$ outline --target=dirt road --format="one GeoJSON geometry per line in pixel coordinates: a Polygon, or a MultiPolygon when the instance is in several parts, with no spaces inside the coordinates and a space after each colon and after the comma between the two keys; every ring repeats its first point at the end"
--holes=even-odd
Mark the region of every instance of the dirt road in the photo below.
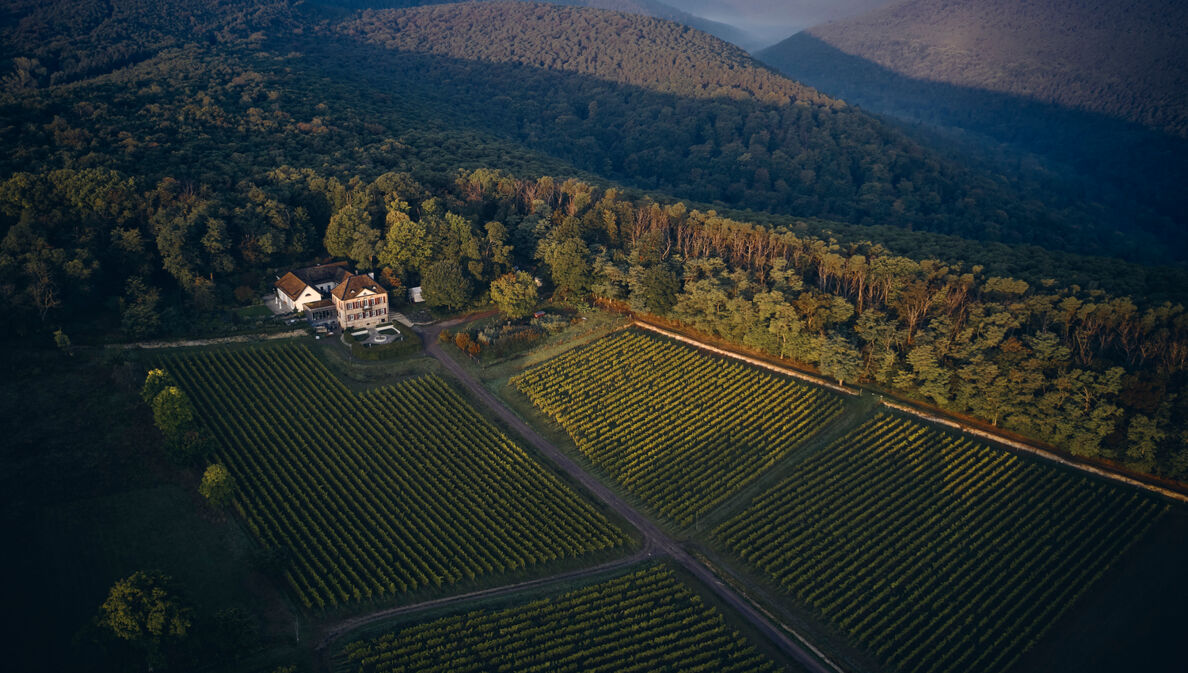
{"type": "Polygon", "coordinates": [[[293,338],[309,335],[309,331],[303,328],[282,332],[271,332],[235,335],[235,336],[200,339],[187,339],[148,341],[118,344],[108,344],[104,348],[115,349],[155,349],[180,347],[208,346],[213,345],[293,338]]]}
{"type": "Polygon", "coordinates": [[[576,580],[636,564],[651,556],[651,551],[645,547],[632,555],[595,566],[512,584],[390,608],[339,622],[327,628],[320,637],[315,649],[322,651],[340,637],[354,630],[372,623],[397,616],[408,615],[436,608],[445,607],[478,599],[491,598],[518,593],[528,589],[576,580]]]}

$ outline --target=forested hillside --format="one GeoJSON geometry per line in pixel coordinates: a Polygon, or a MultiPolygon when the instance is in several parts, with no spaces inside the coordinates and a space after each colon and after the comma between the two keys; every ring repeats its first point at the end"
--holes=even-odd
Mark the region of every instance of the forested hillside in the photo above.
{"type": "Polygon", "coordinates": [[[813,28],[809,33],[845,53],[860,56],[900,74],[920,79],[1013,94],[1125,119],[1181,137],[1188,137],[1188,62],[1183,58],[1188,42],[1182,27],[1188,24],[1188,6],[1175,0],[998,0],[906,0],[864,14],[813,28]]]}
{"type": "Polygon", "coordinates": [[[1181,56],[1188,47],[1178,27],[1188,19],[1182,7],[1174,3],[1090,2],[935,2],[920,0],[905,2],[799,33],[758,54],[759,58],[793,78],[868,110],[906,122],[912,135],[920,141],[1042,187],[1048,201],[1097,202],[1105,211],[1101,216],[1148,232],[1181,252],[1188,251],[1188,195],[1181,187],[1188,178],[1188,144],[1183,119],[1188,107],[1188,65],[1181,56]]]}
{"type": "Polygon", "coordinates": [[[171,2],[153,2],[149,0],[61,0],[46,2],[35,0],[5,0],[0,10],[0,55],[7,69],[3,77],[3,91],[7,94],[68,82],[104,73],[144,60],[167,48],[189,43],[207,44],[224,43],[243,38],[256,31],[275,26],[291,14],[289,3],[272,0],[175,0],[171,2]]]}
{"type": "MultiPolygon", "coordinates": [[[[345,23],[338,31],[393,52],[387,56],[362,51],[357,58],[380,64],[386,88],[417,90],[422,79],[440,84],[422,95],[455,114],[481,119],[481,123],[588,170],[629,184],[703,202],[873,224],[887,224],[993,240],[1040,243],[1052,247],[1123,254],[1135,244],[1111,232],[1127,227],[1081,202],[1048,203],[1044,190],[942,159],[894,130],[815,91],[774,74],[731,46],[676,24],[604,12],[501,3],[434,6],[403,11],[364,13],[358,21],[345,23]]],[[[338,41],[320,60],[330,63],[346,46],[338,41]]],[[[343,69],[336,76],[361,76],[352,69],[343,69]]]]}
{"type": "Polygon", "coordinates": [[[735,42],[749,49],[755,49],[768,46],[792,33],[832,20],[860,13],[887,3],[892,0],[668,0],[670,4],[686,12],[727,23],[746,32],[746,42],[735,42]]]}
{"type": "MultiPolygon", "coordinates": [[[[745,44],[748,40],[747,35],[731,25],[714,21],[682,11],[668,4],[655,0],[539,0],[550,4],[593,8],[654,17],[682,24],[718,37],[734,44],[745,44]]],[[[394,9],[439,4],[450,4],[454,0],[317,0],[318,4],[356,9],[394,9]]]]}
{"type": "MultiPolygon", "coordinates": [[[[243,131],[235,157],[259,157],[261,167],[284,164],[249,127],[283,136],[291,127],[303,134],[346,133],[328,143],[334,155],[357,155],[367,143],[398,137],[413,152],[397,152],[396,166],[424,162],[469,165],[441,147],[460,137],[471,137],[457,149],[465,156],[490,146],[518,145],[511,154],[535,156],[542,164],[564,165],[631,186],[721,206],[941,232],[975,238],[1139,257],[1161,249],[1121,235],[1129,227],[1081,201],[1049,202],[1042,189],[944,159],[869,116],[773,73],[722,41],[672,22],[599,10],[518,3],[473,3],[346,14],[262,1],[230,11],[195,43],[191,13],[163,16],[149,10],[140,29],[157,38],[155,54],[141,53],[135,67],[77,82],[85,88],[122,80],[159,78],[162,59],[196,79],[215,78],[208,86],[195,81],[183,88],[194,113],[186,120],[214,127],[168,144],[172,152],[188,155],[166,174],[191,178],[218,155],[191,149],[234,125],[243,131]],[[235,67],[250,73],[230,86],[254,89],[248,94],[216,90],[235,67]],[[222,69],[184,63],[252,59],[256,63],[222,69]],[[290,95],[261,86],[270,76],[293,82],[290,95]],[[288,105],[305,105],[302,114],[261,119],[288,105]],[[450,141],[423,144],[412,137],[439,136],[449,126],[450,141]]],[[[121,142],[126,149],[164,146],[118,135],[145,121],[143,104],[173,105],[177,89],[112,89],[87,95],[83,106],[48,104],[79,94],[79,89],[53,87],[14,91],[12,118],[51,119],[58,147],[69,142],[94,165],[114,166],[130,156],[105,149],[121,142]],[[102,139],[93,138],[92,120],[121,117],[102,139]]],[[[119,67],[125,35],[136,33],[137,4],[128,2],[103,19],[66,29],[74,46],[45,47],[55,41],[32,36],[55,30],[53,9],[30,9],[6,50],[26,54],[13,70],[45,68],[44,80],[67,79],[79,54],[100,54],[109,67],[119,67]]],[[[46,122],[6,128],[13,168],[62,167],[63,154],[49,160],[46,122]]],[[[287,154],[301,149],[283,141],[287,154]]]]}

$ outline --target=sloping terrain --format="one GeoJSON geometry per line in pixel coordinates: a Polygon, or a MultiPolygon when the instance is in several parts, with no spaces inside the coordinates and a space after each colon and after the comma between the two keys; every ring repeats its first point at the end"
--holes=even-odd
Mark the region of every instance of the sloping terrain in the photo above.
{"type": "Polygon", "coordinates": [[[1188,139],[1184,120],[1188,109],[1188,69],[1182,56],[1186,41],[1174,27],[1185,22],[1183,7],[1165,1],[1140,5],[1123,2],[1067,3],[1062,1],[989,3],[911,0],[799,33],[757,54],[759,58],[789,76],[860,107],[904,123],[912,137],[965,163],[981,165],[1038,188],[1047,203],[1098,203],[1105,209],[1096,216],[1148,232],[1182,257],[1188,245],[1184,236],[1188,200],[1181,186],[1188,177],[1188,139]]]}
{"type": "MultiPolygon", "coordinates": [[[[750,39],[746,33],[727,23],[710,20],[681,10],[671,5],[655,0],[539,0],[550,4],[601,9],[646,16],[672,21],[697,29],[738,45],[748,44],[750,39]]],[[[457,0],[318,0],[318,4],[355,9],[392,9],[441,4],[451,4],[457,0]]]]}
{"type": "Polygon", "coordinates": [[[379,174],[379,167],[447,175],[459,167],[490,165],[556,175],[581,173],[716,206],[900,227],[1062,249],[1134,256],[1155,247],[1122,236],[1128,225],[1078,201],[1049,201],[1042,189],[945,159],[871,116],[777,74],[722,40],[670,21],[595,9],[514,2],[469,3],[359,12],[262,0],[209,10],[180,2],[172,14],[126,0],[94,8],[88,21],[72,21],[47,10],[20,5],[19,29],[8,33],[3,50],[17,59],[8,77],[24,78],[0,103],[13,124],[0,130],[12,152],[3,169],[48,171],[86,154],[89,164],[213,184],[263,175],[280,166],[321,169],[330,163],[340,180],[361,167],[379,174]],[[159,88],[150,84],[163,78],[189,81],[159,88]],[[236,145],[233,163],[217,148],[236,145]]]}
{"type": "Polygon", "coordinates": [[[1182,57],[1188,45],[1183,29],[1188,23],[1188,6],[1174,0],[1001,0],[907,0],[857,16],[812,28],[810,34],[847,54],[859,56],[900,74],[920,79],[1011,94],[1125,119],[1181,137],[1188,137],[1188,61],[1182,57]]]}
{"type": "MultiPolygon", "coordinates": [[[[1119,223],[1098,221],[1093,210],[1079,203],[1046,204],[1043,191],[1018,185],[995,173],[972,170],[921,147],[896,130],[823,94],[773,73],[736,48],[680,25],[649,18],[593,10],[514,3],[471,3],[363,13],[357,20],[343,22],[335,33],[392,53],[359,52],[348,61],[366,60],[376,66],[364,73],[345,66],[335,74],[434,100],[434,108],[470,118],[584,169],[630,185],[704,202],[866,224],[888,224],[986,239],[1036,243],[1059,248],[1119,252],[1126,244],[1110,233],[1119,223]],[[431,91],[416,90],[418,81],[433,81],[431,91]]],[[[338,39],[317,58],[325,64],[342,58],[345,43],[338,39]]]]}

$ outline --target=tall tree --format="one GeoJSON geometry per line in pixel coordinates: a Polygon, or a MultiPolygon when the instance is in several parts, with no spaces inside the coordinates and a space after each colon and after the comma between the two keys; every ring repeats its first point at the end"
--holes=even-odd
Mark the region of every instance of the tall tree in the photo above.
{"type": "Polygon", "coordinates": [[[633,266],[630,273],[631,299],[632,308],[661,316],[665,315],[675,306],[680,288],[680,282],[677,276],[666,264],[660,263],[646,268],[638,266],[633,266]]]}
{"type": "Polygon", "coordinates": [[[862,370],[862,360],[860,352],[847,340],[840,336],[835,335],[828,338],[821,339],[818,367],[823,374],[834,379],[840,384],[857,379],[862,370]]]}
{"type": "Polygon", "coordinates": [[[387,230],[378,254],[378,261],[383,266],[390,267],[402,276],[412,271],[420,271],[432,254],[432,247],[427,230],[422,224],[411,219],[408,214],[399,209],[389,208],[387,215],[387,230]]]}
{"type": "Polygon", "coordinates": [[[509,318],[514,319],[522,318],[532,313],[538,299],[536,283],[530,274],[520,271],[513,273],[508,273],[500,276],[491,283],[490,290],[492,300],[498,305],[502,313],[509,318]]]}
{"type": "Polygon", "coordinates": [[[591,268],[588,260],[589,248],[580,238],[568,237],[562,239],[550,238],[541,241],[537,249],[537,258],[544,262],[554,283],[563,293],[578,295],[583,293],[589,288],[591,281],[591,268]]]}
{"type": "Polygon", "coordinates": [[[332,216],[328,225],[324,241],[327,252],[336,257],[343,257],[353,260],[363,268],[372,268],[380,233],[371,226],[371,217],[364,208],[354,205],[346,205],[332,216]]]}
{"type": "Polygon", "coordinates": [[[172,379],[165,369],[155,368],[148,371],[142,389],[141,396],[144,402],[151,405],[158,395],[166,388],[175,385],[172,379]]]}
{"type": "Polygon", "coordinates": [[[227,468],[221,464],[212,464],[206,468],[198,488],[199,493],[209,502],[216,507],[222,507],[230,503],[235,489],[234,480],[227,468]]]}
{"type": "Polygon", "coordinates": [[[165,663],[165,646],[186,636],[192,625],[192,610],[184,604],[171,584],[170,578],[158,572],[138,571],[116,582],[110,590],[107,598],[100,607],[99,624],[117,637],[144,650],[150,670],[165,663]]]}
{"type": "Polygon", "coordinates": [[[450,308],[456,310],[462,308],[471,300],[473,289],[471,282],[463,273],[457,262],[446,260],[432,263],[422,276],[422,286],[426,302],[430,305],[450,308]]]}
{"type": "Polygon", "coordinates": [[[195,414],[189,399],[181,389],[173,385],[169,385],[162,389],[152,401],[152,409],[155,423],[167,438],[176,438],[192,427],[195,421],[195,414]]]}

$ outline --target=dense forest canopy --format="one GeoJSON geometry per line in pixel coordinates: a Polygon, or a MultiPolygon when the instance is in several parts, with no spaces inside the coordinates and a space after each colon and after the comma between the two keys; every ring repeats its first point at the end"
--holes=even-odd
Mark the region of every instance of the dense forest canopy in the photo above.
{"type": "MultiPolygon", "coordinates": [[[[737,45],[747,44],[750,38],[740,30],[730,25],[710,20],[680,10],[668,4],[655,0],[539,0],[551,4],[595,8],[630,14],[642,15],[675,22],[710,34],[737,45]]],[[[317,0],[318,4],[355,9],[395,9],[437,4],[449,4],[454,0],[317,0]]]]}
{"type": "MultiPolygon", "coordinates": [[[[296,78],[296,85],[327,80],[359,103],[335,108],[332,100],[298,123],[318,134],[346,130],[326,122],[365,107],[380,119],[363,122],[375,130],[398,114],[402,132],[419,135],[444,123],[466,135],[487,136],[584,171],[636,187],[721,206],[941,232],[980,239],[1135,257],[1161,253],[1152,240],[1123,236],[1126,225],[1079,201],[1047,202],[1042,185],[1017,184],[1000,174],[970,169],[925,148],[894,129],[813,90],[779,76],[722,41],[671,22],[592,9],[516,3],[470,3],[346,14],[259,0],[231,11],[197,43],[187,40],[195,20],[181,11],[173,23],[149,11],[143,30],[160,37],[158,50],[125,72],[186,50],[205,59],[256,57],[253,77],[296,78]],[[260,59],[261,49],[272,50],[273,59],[260,59]]],[[[52,87],[23,89],[18,116],[59,118],[60,137],[83,141],[66,131],[91,124],[84,107],[47,108],[46,99],[76,91],[52,87]]],[[[125,33],[136,30],[135,21],[95,21],[87,51],[98,62],[121,66],[125,33]]],[[[16,33],[8,51],[31,54],[13,68],[28,66],[51,40],[29,37],[53,29],[52,10],[36,10],[19,23],[43,28],[16,33]]],[[[197,109],[211,111],[216,132],[223,132],[231,119],[255,123],[273,106],[308,102],[309,97],[257,100],[236,116],[221,102],[214,111],[200,95],[197,109]]],[[[47,145],[32,124],[7,127],[9,145],[44,154],[47,145]]],[[[176,165],[192,171],[216,157],[206,153],[176,165]]],[[[263,152],[263,142],[240,142],[237,157],[263,152]]],[[[45,69],[51,81],[69,60],[58,54],[45,69]]],[[[123,110],[103,109],[105,119],[117,113],[144,115],[130,105],[123,110]]],[[[91,160],[112,161],[109,153],[84,153],[91,160]]],[[[19,155],[15,169],[37,166],[19,155]]],[[[109,77],[128,78],[119,69],[109,77]]]]}
{"type": "Polygon", "coordinates": [[[424,95],[438,98],[457,115],[467,111],[483,123],[588,170],[633,185],[699,201],[870,224],[883,223],[992,240],[1041,243],[1050,247],[1149,256],[1153,249],[1116,233],[1128,227],[1078,200],[1050,204],[1041,185],[1015,184],[1002,175],[968,169],[920,146],[893,129],[816,92],[772,73],[729,45],[676,24],[597,11],[545,7],[521,2],[446,5],[398,11],[369,12],[338,30],[396,53],[358,56],[392,64],[383,71],[389,86],[410,89],[418,85],[407,77],[419,66],[419,77],[442,84],[424,95]],[[510,82],[519,90],[542,95],[505,96],[510,82]],[[449,58],[428,59],[426,52],[449,58]]]}
{"type": "Polygon", "coordinates": [[[587,74],[604,80],[692,98],[734,98],[783,105],[794,101],[820,107],[841,107],[837,102],[759,65],[742,50],[706,34],[672,22],[642,16],[572,7],[559,7],[523,2],[492,2],[433,5],[404,10],[364,12],[358,20],[344,21],[338,31],[398,51],[425,53],[496,63],[512,63],[544,69],[587,74]]]}
{"type": "MultiPolygon", "coordinates": [[[[720,41],[668,22],[596,10],[515,3],[484,3],[350,14],[261,2],[213,8],[203,40],[185,37],[197,20],[177,4],[175,13],[118,3],[59,30],[51,13],[20,4],[24,17],[5,37],[4,51],[43,65],[35,81],[6,89],[0,102],[0,138],[11,151],[0,159],[0,299],[18,334],[46,334],[61,326],[83,341],[117,337],[136,339],[192,329],[191,319],[267,290],[276,270],[330,254],[372,271],[396,291],[413,284],[452,289],[451,306],[483,300],[492,281],[517,267],[536,269],[561,295],[615,300],[774,355],[792,358],[842,381],[865,381],[1043,439],[1080,454],[1120,460],[1138,469],[1184,478],[1188,321],[1181,303],[1183,272],[1008,245],[985,246],[908,227],[1008,241],[1067,242],[1073,222],[1015,195],[1008,183],[949,164],[877,120],[776,75],[720,41]],[[125,41],[142,30],[158,45],[121,61],[125,41]],[[828,216],[849,222],[791,218],[788,213],[828,216]],[[83,53],[100,67],[78,69],[83,53]],[[525,32],[517,38],[506,27],[513,19],[525,32]]],[[[1081,244],[1114,240],[1077,220],[1081,244]]]]}

